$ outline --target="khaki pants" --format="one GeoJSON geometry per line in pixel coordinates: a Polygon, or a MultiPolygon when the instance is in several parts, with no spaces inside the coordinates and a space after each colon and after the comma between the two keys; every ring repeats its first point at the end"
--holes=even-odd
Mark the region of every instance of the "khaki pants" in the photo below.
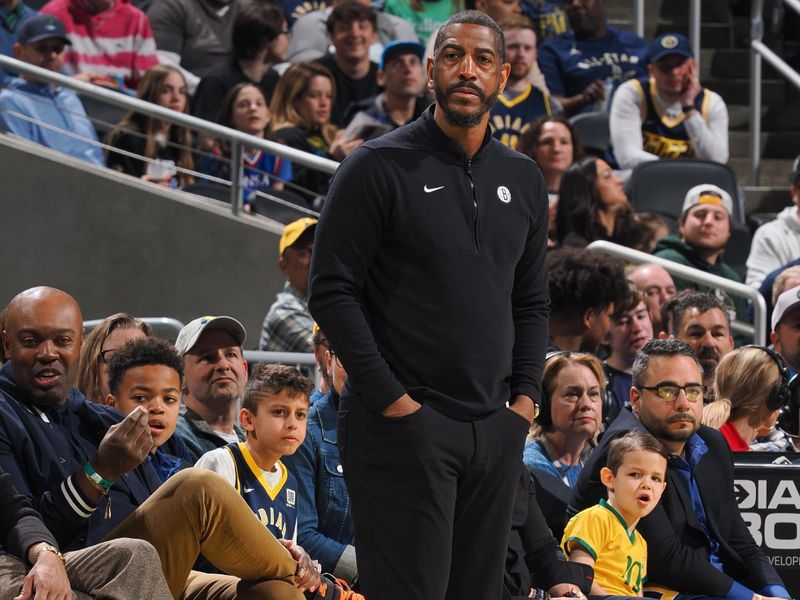
{"type": "MultiPolygon", "coordinates": [[[[159,556],[151,545],[141,540],[122,538],[65,554],[66,571],[75,596],[78,600],[88,600],[95,598],[105,600],[168,600],[172,597],[160,569],[159,556]]],[[[11,555],[2,555],[0,559],[0,600],[11,600],[20,593],[28,568],[22,561],[11,555]]]]}
{"type": "Polygon", "coordinates": [[[189,468],[173,476],[106,537],[110,540],[123,537],[143,539],[155,546],[170,590],[174,599],[221,600],[285,600],[303,600],[303,594],[291,583],[298,564],[271,533],[257,521],[252,511],[232,486],[219,475],[208,470],[189,468]],[[193,572],[192,567],[200,553],[229,576],[193,572]]]}

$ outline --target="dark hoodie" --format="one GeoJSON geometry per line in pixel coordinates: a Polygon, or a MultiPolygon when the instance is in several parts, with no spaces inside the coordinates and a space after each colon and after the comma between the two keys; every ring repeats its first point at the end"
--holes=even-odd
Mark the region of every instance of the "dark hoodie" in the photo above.
{"type": "MultiPolygon", "coordinates": [[[[710,264],[695,252],[694,248],[673,234],[663,238],[658,242],[653,252],[655,256],[662,258],[740,283],[743,281],[738,273],[729,265],[720,259],[714,264],[710,264]]],[[[746,300],[740,297],[730,297],[736,309],[736,316],[738,320],[747,321],[748,317],[746,300]]],[[[674,283],[678,289],[695,289],[702,292],[710,292],[715,289],[703,286],[678,278],[673,277],[674,283]]]]}

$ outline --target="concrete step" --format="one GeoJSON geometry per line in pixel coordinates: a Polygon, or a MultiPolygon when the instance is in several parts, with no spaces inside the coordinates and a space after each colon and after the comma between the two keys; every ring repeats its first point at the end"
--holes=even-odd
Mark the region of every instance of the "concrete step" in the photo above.
{"type": "MultiPolygon", "coordinates": [[[[766,107],[762,106],[761,117],[762,132],[781,131],[791,131],[800,130],[800,107],[792,106],[776,107],[772,106],[766,107]]],[[[750,123],[750,107],[746,105],[736,105],[728,104],[729,122],[729,130],[734,131],[749,131],[750,123]]],[[[800,147],[796,150],[800,154],[800,147]]]]}
{"type": "Polygon", "coordinates": [[[790,193],[788,187],[771,186],[741,186],[744,193],[745,213],[749,216],[755,214],[774,214],[779,212],[784,208],[792,204],[790,193]]]}
{"type": "MultiPolygon", "coordinates": [[[[762,158],[793,160],[800,151],[800,131],[773,131],[761,134],[760,141],[761,154],[762,158]]],[[[734,131],[729,133],[729,141],[730,157],[748,157],[750,134],[746,131],[734,131]]]]}
{"type": "MultiPolygon", "coordinates": [[[[690,0],[669,0],[660,2],[659,15],[660,19],[665,20],[682,21],[688,21],[689,17],[691,5],[690,0]]],[[[701,2],[701,22],[727,22],[731,17],[730,8],[726,2],[701,2]]]]}
{"type": "MultiPolygon", "coordinates": [[[[701,25],[701,48],[730,48],[734,40],[729,23],[713,23],[703,22],[701,25]]],[[[655,29],[655,35],[657,36],[663,33],[680,33],[688,37],[689,35],[688,15],[686,21],[663,21],[659,22],[655,29]]]]}
{"type": "MultiPolygon", "coordinates": [[[[728,79],[735,79],[749,76],[750,62],[750,53],[748,49],[703,48],[701,52],[700,73],[703,80],[710,77],[728,79]]],[[[762,61],[762,77],[768,79],[781,79],[784,77],[766,61],[762,61]]]]}
{"type": "MultiPolygon", "coordinates": [[[[734,79],[711,77],[702,80],[703,85],[720,94],[727,104],[749,105],[750,83],[746,73],[742,73],[739,78],[734,79]]],[[[783,107],[787,105],[786,81],[777,79],[762,79],[762,102],[764,106],[783,107]]]]}
{"type": "MultiPolygon", "coordinates": [[[[788,184],[793,160],[781,159],[768,159],[762,158],[760,166],[760,178],[759,183],[763,186],[771,186],[788,189],[788,184]]],[[[739,185],[747,185],[749,174],[749,159],[746,157],[738,157],[729,159],[728,164],[735,172],[739,185]]]]}

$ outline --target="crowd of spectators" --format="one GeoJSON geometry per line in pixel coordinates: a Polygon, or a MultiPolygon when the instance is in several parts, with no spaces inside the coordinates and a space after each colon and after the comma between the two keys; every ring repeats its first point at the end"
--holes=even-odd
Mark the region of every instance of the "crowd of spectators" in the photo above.
{"type": "MultiPolygon", "coordinates": [[[[51,0],[40,11],[54,17],[63,26],[64,51],[43,60],[27,35],[19,39],[25,23],[35,14],[20,0],[13,0],[5,7],[0,52],[130,94],[161,106],[246,131],[233,123],[225,99],[238,84],[249,83],[262,90],[268,124],[255,135],[340,162],[364,141],[416,119],[431,101],[433,91],[424,73],[438,26],[460,9],[475,9],[486,13],[503,28],[511,71],[508,82],[493,105],[491,121],[494,137],[534,158],[545,175],[551,199],[551,241],[558,246],[572,232],[570,243],[607,239],[649,251],[664,232],[664,223],[650,215],[634,215],[618,192],[613,199],[597,190],[566,188],[567,213],[585,213],[565,232],[557,233],[556,210],[562,178],[570,164],[582,158],[581,144],[564,117],[587,112],[606,112],[610,120],[611,142],[594,174],[588,163],[583,173],[590,185],[610,169],[628,169],[639,161],[691,156],[727,162],[727,110],[720,96],[700,86],[689,42],[680,34],[662,34],[651,44],[635,34],[607,25],[605,0],[421,0],[375,3],[364,0],[336,0],[299,3],[288,0],[51,0]]],[[[100,149],[82,151],[81,145],[96,146],[97,138],[82,116],[79,103],[61,88],[28,80],[23,91],[11,73],[2,72],[8,92],[36,99],[7,105],[0,115],[2,129],[151,182],[180,187],[228,180],[233,169],[223,143],[137,114],[127,114],[104,140],[110,147],[102,158],[100,149]],[[48,124],[20,123],[14,112],[48,124]],[[76,133],[68,143],[60,128],[76,133]],[[53,104],[46,112],[38,105],[53,104]]],[[[268,157],[251,149],[244,158],[247,177],[244,204],[252,192],[273,194],[309,209],[319,210],[327,193],[328,176],[310,168],[268,157]]],[[[620,187],[610,178],[608,189],[620,187]]]]}
{"type": "MultiPolygon", "coordinates": [[[[649,160],[694,157],[727,162],[727,110],[721,96],[700,86],[688,41],[679,34],[662,34],[653,43],[606,25],[604,0],[549,2],[475,0],[466,4],[497,19],[505,34],[511,73],[490,118],[495,138],[535,159],[544,176],[549,197],[549,341],[539,409],[523,454],[531,476],[516,504],[506,583],[509,598],[582,578],[535,558],[558,543],[570,517],[604,497],[609,446],[630,429],[652,434],[668,451],[663,502],[647,511],[636,528],[650,543],[652,584],[671,585],[680,592],[739,600],[789,597],[778,575],[755,547],[734,503],[728,451],[793,450],[800,410],[794,377],[800,368],[800,168],[792,175],[792,205],[756,233],[747,267],[747,285],[758,287],[771,306],[770,347],[736,348],[733,322],[750,319],[745,301],[674,276],[658,264],[630,265],[585,247],[595,240],[611,241],[735,282],[745,280],[723,257],[734,228],[734,197],[714,184],[700,184],[686,192],[674,234],[660,217],[633,211],[618,171],[649,160]],[[601,156],[586,153],[567,116],[594,111],[609,112],[612,146],[601,156]],[[529,530],[546,522],[554,536],[532,536],[529,530]],[[691,515],[680,508],[683,491],[693,505],[691,515]]],[[[317,220],[306,218],[287,224],[278,246],[278,265],[287,281],[268,310],[257,345],[261,350],[315,353],[320,386],[312,394],[313,369],[250,367],[243,357],[248,334],[237,318],[198,317],[183,328],[173,346],[155,338],[147,325],[125,313],[109,316],[83,339],[80,306],[68,294],[48,287],[26,290],[13,299],[3,317],[0,383],[0,465],[21,496],[3,496],[39,511],[34,536],[6,547],[14,554],[0,584],[16,594],[41,561],[65,548],[69,580],[84,586],[69,564],[103,539],[139,538],[140,559],[165,576],[141,584],[193,599],[215,585],[223,597],[295,598],[316,591],[320,598],[357,598],[358,571],[351,513],[337,442],[336,413],[348,372],[308,312],[308,276],[317,220]],[[265,526],[253,528],[252,512],[265,526]]],[[[361,0],[336,0],[302,16],[271,0],[154,0],[144,13],[126,0],[53,0],[36,16],[19,0],[3,9],[0,49],[26,62],[120,90],[171,110],[194,115],[319,156],[343,161],[362,141],[410,122],[427,109],[426,44],[450,15],[464,7],[456,0],[386,0],[380,12],[361,0]]],[[[105,138],[110,147],[102,157],[91,122],[76,95],[65,88],[3,73],[0,127],[70,155],[157,184],[181,188],[204,178],[230,178],[232,153],[225,143],[131,111],[105,138]]],[[[254,147],[244,149],[244,205],[255,213],[259,193],[268,192],[319,210],[328,188],[328,176],[254,147]]]]}
{"type": "MultiPolygon", "coordinates": [[[[344,364],[309,316],[305,298],[316,219],[303,219],[284,228],[278,257],[288,281],[266,318],[261,342],[273,349],[291,332],[295,350],[316,353],[319,389],[296,368],[260,364],[251,371],[243,353],[248,335],[239,320],[228,316],[199,317],[183,327],[173,345],[156,337],[148,325],[124,312],[107,317],[83,339],[80,308],[72,297],[54,288],[33,288],[17,295],[2,314],[4,361],[0,377],[0,466],[43,520],[26,540],[31,546],[8,545],[21,559],[29,558],[35,569],[11,556],[2,583],[15,590],[40,574],[35,565],[45,552],[67,550],[67,575],[75,590],[94,590],[70,564],[102,539],[137,538],[154,575],[145,585],[197,599],[214,586],[228,599],[247,589],[253,598],[358,598],[357,544],[337,440],[336,411],[348,377],[344,364]],[[55,434],[47,425],[57,418],[64,423],[55,434]]],[[[566,247],[548,252],[552,317],[538,413],[523,452],[530,479],[517,497],[506,579],[508,597],[524,597],[531,586],[558,589],[559,582],[591,582],[582,571],[563,571],[582,554],[564,541],[567,564],[533,560],[561,539],[570,515],[595,503],[608,444],[631,429],[650,433],[666,446],[669,458],[666,479],[673,486],[686,486],[675,461],[687,456],[690,485],[699,486],[704,538],[679,536],[692,518],[665,495],[663,510],[655,498],[636,525],[648,543],[650,581],[641,578],[642,590],[667,583],[682,592],[705,592],[742,600],[751,589],[763,597],[789,597],[775,571],[759,558],[734,505],[725,452],[755,450],[796,451],[777,419],[796,402],[795,373],[800,312],[800,284],[786,290],[778,297],[772,323],[775,346],[733,349],[728,306],[713,293],[676,289],[668,273],[647,264],[625,272],[624,262],[589,249],[566,247]],[[671,552],[709,552],[706,560],[693,559],[684,578],[674,576],[680,562],[671,552]],[[724,529],[712,524],[721,513],[734,522],[724,529]],[[653,312],[660,309],[660,327],[654,329],[653,312]],[[749,576],[737,570],[739,561],[749,566],[749,576]],[[684,444],[704,451],[681,452],[684,444]],[[716,484],[712,497],[701,490],[716,484]]],[[[604,565],[595,564],[595,584],[605,581],[604,565]]]]}

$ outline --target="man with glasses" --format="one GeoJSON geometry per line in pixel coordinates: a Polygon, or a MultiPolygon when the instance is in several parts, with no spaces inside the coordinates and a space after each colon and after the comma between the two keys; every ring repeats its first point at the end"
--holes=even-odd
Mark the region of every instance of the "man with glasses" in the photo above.
{"type": "Polygon", "coordinates": [[[651,340],[638,352],[634,361],[631,394],[631,410],[624,409],[611,425],[585,466],[573,491],[568,512],[574,514],[597,503],[605,494],[599,475],[601,468],[606,465],[608,446],[613,439],[631,430],[647,431],[660,440],[669,451],[666,489],[659,505],[637,527],[648,543],[648,587],[665,599],[684,598],[691,594],[736,600],[761,600],[765,597],[786,598],[791,597],[777,573],[755,543],[741,516],[733,491],[733,466],[727,443],[718,431],[700,424],[704,397],[703,369],[689,346],[680,340],[651,340]]]}
{"type": "Polygon", "coordinates": [[[702,87],[698,78],[697,67],[689,41],[684,35],[666,32],[655,40],[649,50],[648,77],[632,79],[619,86],[613,97],[610,110],[609,124],[611,143],[620,168],[631,169],[638,164],[663,158],[696,158],[726,163],[729,155],[728,140],[728,110],[720,95],[702,87]]]}

